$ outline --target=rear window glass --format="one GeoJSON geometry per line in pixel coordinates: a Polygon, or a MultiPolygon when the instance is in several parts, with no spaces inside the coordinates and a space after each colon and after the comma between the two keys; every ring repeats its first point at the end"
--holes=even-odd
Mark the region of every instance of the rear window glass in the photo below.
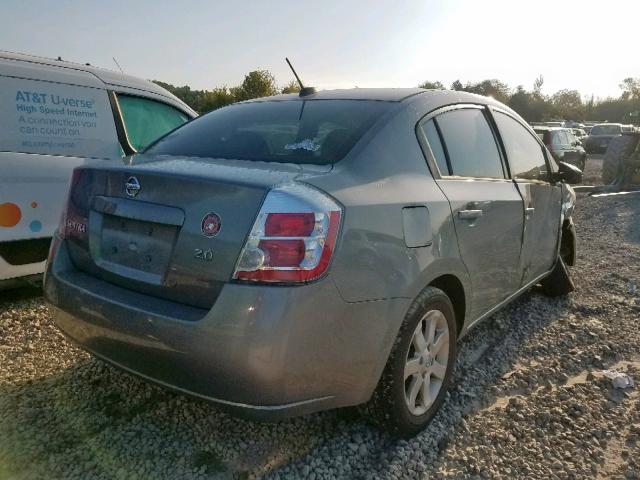
{"type": "Polygon", "coordinates": [[[153,154],[282,162],[290,163],[329,164],[340,161],[378,118],[391,108],[394,103],[378,101],[337,100],[309,100],[305,101],[279,101],[255,102],[233,105],[207,114],[174,131],[147,149],[145,153],[153,154]]]}
{"type": "Polygon", "coordinates": [[[591,135],[615,135],[621,133],[621,127],[618,125],[595,125],[591,131],[591,135]]]}

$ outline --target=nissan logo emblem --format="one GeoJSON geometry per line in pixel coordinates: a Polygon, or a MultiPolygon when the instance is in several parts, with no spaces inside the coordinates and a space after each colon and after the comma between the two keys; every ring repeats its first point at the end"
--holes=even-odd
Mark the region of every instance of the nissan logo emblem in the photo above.
{"type": "Polygon", "coordinates": [[[137,195],[141,189],[140,183],[136,177],[132,176],[127,181],[125,185],[125,189],[126,193],[129,197],[133,197],[137,196],[137,195]]]}

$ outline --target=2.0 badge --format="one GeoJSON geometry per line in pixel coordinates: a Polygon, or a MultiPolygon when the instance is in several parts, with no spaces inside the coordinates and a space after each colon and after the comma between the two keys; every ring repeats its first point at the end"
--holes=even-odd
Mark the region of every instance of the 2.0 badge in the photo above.
{"type": "Polygon", "coordinates": [[[218,234],[221,228],[221,220],[220,216],[213,212],[209,212],[204,216],[202,220],[201,225],[202,234],[207,237],[212,237],[218,234]]]}

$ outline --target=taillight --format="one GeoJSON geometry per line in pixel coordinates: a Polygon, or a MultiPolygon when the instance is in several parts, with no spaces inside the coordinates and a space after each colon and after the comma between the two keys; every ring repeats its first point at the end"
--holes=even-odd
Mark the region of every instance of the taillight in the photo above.
{"type": "Polygon", "coordinates": [[[74,234],[86,234],[86,219],[78,216],[75,211],[73,199],[73,193],[80,181],[82,174],[82,170],[75,169],[72,175],[68,192],[61,216],[57,231],[59,237],[63,239],[74,234]]]}
{"type": "Polygon", "coordinates": [[[301,184],[289,184],[273,189],[268,193],[239,258],[233,277],[234,279],[259,282],[298,283],[315,280],[325,273],[330,263],[336,244],[342,211],[341,207],[331,198],[312,187],[301,184]]]}

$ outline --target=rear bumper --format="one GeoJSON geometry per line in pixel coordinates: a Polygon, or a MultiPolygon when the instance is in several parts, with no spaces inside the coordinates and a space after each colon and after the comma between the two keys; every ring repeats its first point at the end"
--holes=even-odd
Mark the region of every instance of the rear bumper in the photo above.
{"type": "Polygon", "coordinates": [[[166,387],[218,403],[253,418],[272,420],[330,408],[361,403],[369,398],[382,371],[401,321],[409,305],[409,299],[393,299],[369,302],[347,303],[341,298],[330,277],[314,284],[300,287],[284,287],[228,284],[222,290],[211,310],[201,310],[133,292],[107,283],[77,271],[71,265],[64,244],[56,240],[45,280],[45,297],[53,305],[56,324],[70,339],[86,350],[124,370],[166,387]]]}
{"type": "Polygon", "coordinates": [[[605,153],[612,138],[606,138],[596,138],[589,140],[585,143],[585,149],[587,153],[605,153]]]}

